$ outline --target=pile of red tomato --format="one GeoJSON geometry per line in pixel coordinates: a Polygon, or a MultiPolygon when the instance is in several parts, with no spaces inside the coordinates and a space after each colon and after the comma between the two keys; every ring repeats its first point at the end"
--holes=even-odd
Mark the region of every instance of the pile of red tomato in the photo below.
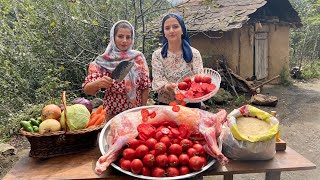
{"type": "Polygon", "coordinates": [[[183,79],[183,81],[178,83],[178,89],[181,90],[182,90],[183,95],[188,98],[198,98],[206,95],[212,92],[216,87],[216,85],[211,83],[212,80],[210,76],[206,76],[196,75],[192,81],[192,79],[188,77],[183,79]]]}
{"type": "Polygon", "coordinates": [[[146,176],[159,177],[171,177],[188,174],[192,172],[201,170],[207,163],[207,158],[208,156],[205,151],[203,145],[196,141],[192,141],[189,139],[190,133],[186,125],[178,125],[172,121],[166,121],[160,124],[140,124],[137,129],[139,133],[138,137],[134,139],[130,139],[122,152],[118,165],[123,169],[127,171],[131,171],[133,173],[146,176]]]}

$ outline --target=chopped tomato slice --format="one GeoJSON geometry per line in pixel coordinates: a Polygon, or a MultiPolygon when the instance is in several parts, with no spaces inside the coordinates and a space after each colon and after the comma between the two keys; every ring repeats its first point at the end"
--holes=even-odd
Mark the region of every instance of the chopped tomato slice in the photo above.
{"type": "Polygon", "coordinates": [[[141,112],[142,117],[148,117],[149,115],[149,111],[146,109],[142,109],[141,112]]]}
{"type": "Polygon", "coordinates": [[[209,84],[207,88],[208,91],[211,92],[216,88],[216,85],[214,84],[209,84]]]}
{"type": "Polygon", "coordinates": [[[167,128],[165,127],[161,129],[161,132],[166,135],[170,133],[170,130],[167,128]]]}
{"type": "Polygon", "coordinates": [[[150,124],[140,124],[137,128],[138,132],[141,133],[142,133],[148,137],[148,138],[154,135],[156,131],[155,127],[154,127],[150,124]]]}
{"type": "Polygon", "coordinates": [[[170,129],[171,131],[173,136],[175,137],[179,137],[180,136],[180,132],[179,132],[178,128],[172,128],[170,129]]]}
{"type": "Polygon", "coordinates": [[[177,102],[175,101],[173,101],[169,103],[169,106],[173,106],[177,105],[177,102]]]}
{"type": "Polygon", "coordinates": [[[152,118],[154,118],[156,116],[156,112],[154,111],[150,114],[148,115],[152,118]]]}
{"type": "Polygon", "coordinates": [[[174,112],[178,112],[180,109],[180,107],[178,106],[173,106],[172,109],[174,112]]]}
{"type": "Polygon", "coordinates": [[[184,138],[188,139],[190,135],[190,133],[189,129],[186,125],[180,124],[178,128],[180,133],[180,135],[183,139],[184,138]]]}
{"type": "Polygon", "coordinates": [[[182,100],[186,97],[181,93],[179,93],[175,95],[175,98],[178,100],[182,100]]]}
{"type": "Polygon", "coordinates": [[[144,134],[142,133],[139,133],[138,136],[140,140],[145,141],[149,138],[144,134]]]}
{"type": "Polygon", "coordinates": [[[180,104],[182,106],[186,106],[186,102],[185,101],[181,101],[180,104]]]}
{"type": "Polygon", "coordinates": [[[148,117],[143,117],[142,120],[143,122],[147,122],[148,121],[148,117]]]}
{"type": "Polygon", "coordinates": [[[164,126],[173,127],[177,127],[177,123],[173,121],[169,120],[165,120],[162,124],[164,126]]]}

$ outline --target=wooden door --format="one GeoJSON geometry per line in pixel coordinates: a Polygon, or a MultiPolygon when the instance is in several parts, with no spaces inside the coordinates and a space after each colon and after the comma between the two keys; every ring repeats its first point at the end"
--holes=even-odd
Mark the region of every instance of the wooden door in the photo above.
{"type": "Polygon", "coordinates": [[[268,40],[267,35],[269,35],[265,32],[260,32],[255,34],[255,75],[258,81],[260,79],[267,78],[268,76],[268,40]]]}

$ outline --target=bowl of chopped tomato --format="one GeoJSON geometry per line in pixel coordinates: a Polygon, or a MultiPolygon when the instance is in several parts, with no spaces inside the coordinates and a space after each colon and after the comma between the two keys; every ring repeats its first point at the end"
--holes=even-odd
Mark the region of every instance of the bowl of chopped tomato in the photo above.
{"type": "Polygon", "coordinates": [[[220,74],[216,71],[210,68],[202,68],[204,69],[190,71],[180,78],[176,83],[177,84],[176,91],[176,96],[180,97],[179,101],[180,100],[183,100],[187,102],[194,103],[204,101],[209,99],[217,93],[220,87],[221,79],[221,78],[220,74]]]}

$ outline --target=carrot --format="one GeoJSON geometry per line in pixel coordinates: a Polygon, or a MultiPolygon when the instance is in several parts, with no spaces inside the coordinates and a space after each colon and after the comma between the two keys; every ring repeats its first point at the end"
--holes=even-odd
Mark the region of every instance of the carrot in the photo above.
{"type": "MultiPolygon", "coordinates": [[[[89,127],[95,124],[95,123],[101,116],[102,115],[98,114],[96,116],[90,119],[88,124],[87,127],[89,127]]],[[[103,117],[104,117],[104,116],[103,115],[103,117]]]]}
{"type": "Polygon", "coordinates": [[[101,113],[103,109],[103,105],[100,105],[96,111],[96,114],[100,114],[101,113]]]}
{"type": "Polygon", "coordinates": [[[90,120],[91,119],[98,114],[95,112],[97,111],[93,112],[92,112],[90,116],[90,120]]]}
{"type": "Polygon", "coordinates": [[[106,115],[107,111],[107,109],[103,109],[101,113],[100,114],[104,116],[106,115]]]}
{"type": "Polygon", "coordinates": [[[98,120],[93,124],[95,125],[100,125],[105,119],[105,115],[101,116],[100,116],[98,120]]]}

